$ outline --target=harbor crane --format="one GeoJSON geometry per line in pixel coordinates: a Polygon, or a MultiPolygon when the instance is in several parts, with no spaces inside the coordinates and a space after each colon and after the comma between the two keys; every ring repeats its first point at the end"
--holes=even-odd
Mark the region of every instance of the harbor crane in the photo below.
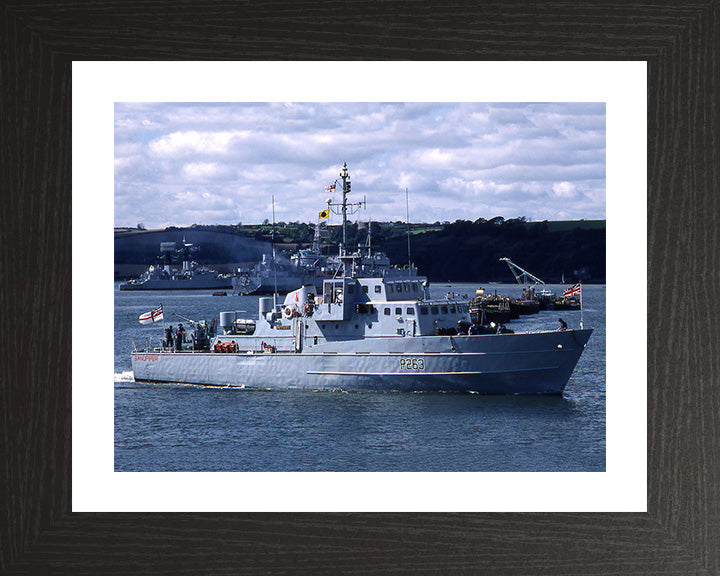
{"type": "Polygon", "coordinates": [[[508,266],[513,274],[518,284],[539,284],[543,285],[545,284],[542,280],[513,263],[509,258],[506,257],[499,260],[504,261],[508,266]]]}

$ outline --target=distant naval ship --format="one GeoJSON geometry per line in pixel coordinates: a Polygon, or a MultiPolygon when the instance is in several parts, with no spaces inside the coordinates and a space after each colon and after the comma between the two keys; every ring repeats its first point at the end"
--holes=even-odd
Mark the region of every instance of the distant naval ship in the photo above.
{"type": "Polygon", "coordinates": [[[196,246],[186,242],[184,237],[181,246],[178,250],[175,242],[161,242],[160,247],[161,258],[164,259],[164,263],[149,266],[139,278],[130,280],[120,285],[119,289],[123,291],[140,290],[191,290],[232,288],[232,278],[201,266],[191,260],[191,253],[197,250],[196,246]],[[173,258],[178,252],[182,255],[182,261],[179,267],[171,262],[173,258]]]}
{"type": "MultiPolygon", "coordinates": [[[[355,274],[363,259],[356,252],[348,253],[341,247],[339,258],[342,268],[337,276],[323,280],[319,291],[311,284],[290,291],[281,303],[276,296],[259,298],[259,314],[253,318],[243,317],[241,312],[221,312],[217,334],[213,323],[192,322],[194,329],[190,335],[157,348],[135,348],[130,354],[135,381],[184,383],[229,387],[271,389],[414,391],[447,391],[492,394],[561,394],[592,333],[592,329],[572,329],[526,333],[501,332],[481,335],[471,324],[467,301],[450,294],[442,299],[431,299],[426,279],[420,276],[399,277],[355,274]]],[[[346,164],[340,174],[343,185],[342,204],[328,206],[342,214],[344,232],[348,206],[349,178],[346,164]]]]}
{"type": "MultiPolygon", "coordinates": [[[[289,257],[273,254],[264,254],[261,262],[250,268],[239,268],[233,276],[233,287],[237,293],[265,295],[277,292],[286,293],[304,285],[313,285],[320,290],[323,280],[340,276],[343,270],[343,261],[339,254],[331,255],[323,253],[321,241],[322,226],[318,224],[315,229],[312,246],[298,251],[289,257]]],[[[368,225],[368,234],[365,244],[355,247],[353,254],[351,275],[358,277],[417,277],[417,270],[413,265],[401,266],[392,265],[386,254],[372,249],[370,227],[368,225]]]]}

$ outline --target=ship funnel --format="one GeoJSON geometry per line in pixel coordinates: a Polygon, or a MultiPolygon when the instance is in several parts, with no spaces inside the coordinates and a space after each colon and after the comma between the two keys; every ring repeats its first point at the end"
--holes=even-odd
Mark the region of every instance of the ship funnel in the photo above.
{"type": "Polygon", "coordinates": [[[229,331],[233,324],[237,316],[236,312],[221,312],[219,316],[220,318],[220,326],[227,332],[229,331]]]}
{"type": "Polygon", "coordinates": [[[267,313],[272,312],[273,308],[273,297],[260,297],[259,300],[259,316],[261,319],[265,317],[267,313]]]}

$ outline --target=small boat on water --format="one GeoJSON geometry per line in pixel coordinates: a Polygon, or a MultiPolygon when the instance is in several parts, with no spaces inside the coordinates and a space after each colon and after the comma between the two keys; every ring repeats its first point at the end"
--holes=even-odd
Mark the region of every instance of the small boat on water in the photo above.
{"type": "Polygon", "coordinates": [[[506,323],[519,316],[511,310],[509,298],[503,297],[496,294],[485,294],[485,289],[481,288],[476,290],[475,297],[470,300],[469,305],[469,310],[471,321],[482,325],[487,325],[493,323],[499,324],[506,323]]]}
{"type": "MultiPolygon", "coordinates": [[[[342,268],[336,277],[323,279],[320,290],[309,284],[288,292],[281,304],[276,296],[259,297],[259,313],[251,319],[233,311],[220,313],[217,333],[213,323],[195,322],[189,341],[157,347],[133,347],[131,361],[135,380],[260,389],[275,389],[475,392],[486,394],[561,394],[592,334],[592,329],[573,329],[518,333],[503,331],[481,334],[471,323],[468,299],[450,293],[440,299],[430,297],[427,280],[419,275],[393,276],[354,274],[361,266],[361,255],[340,250],[339,258],[342,268]]],[[[340,174],[343,186],[342,211],[344,228],[350,182],[346,164],[340,174]]]]}
{"type": "Polygon", "coordinates": [[[574,297],[563,297],[554,301],[553,306],[553,310],[580,310],[582,306],[580,300],[574,297]]]}

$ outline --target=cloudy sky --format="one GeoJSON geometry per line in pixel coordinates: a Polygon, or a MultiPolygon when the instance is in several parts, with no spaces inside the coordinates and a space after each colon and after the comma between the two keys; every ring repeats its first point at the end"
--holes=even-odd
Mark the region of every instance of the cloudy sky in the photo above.
{"type": "Polygon", "coordinates": [[[275,196],[275,220],[315,222],[329,195],[323,188],[337,179],[343,162],[347,162],[352,182],[351,201],[367,198],[367,208],[360,216],[360,220],[405,220],[405,188],[409,190],[411,222],[420,222],[501,217],[540,220],[605,218],[605,103],[206,103],[115,103],[115,226],[132,226],[142,222],[148,229],[171,225],[255,223],[272,218],[271,194],[275,196]]]}

